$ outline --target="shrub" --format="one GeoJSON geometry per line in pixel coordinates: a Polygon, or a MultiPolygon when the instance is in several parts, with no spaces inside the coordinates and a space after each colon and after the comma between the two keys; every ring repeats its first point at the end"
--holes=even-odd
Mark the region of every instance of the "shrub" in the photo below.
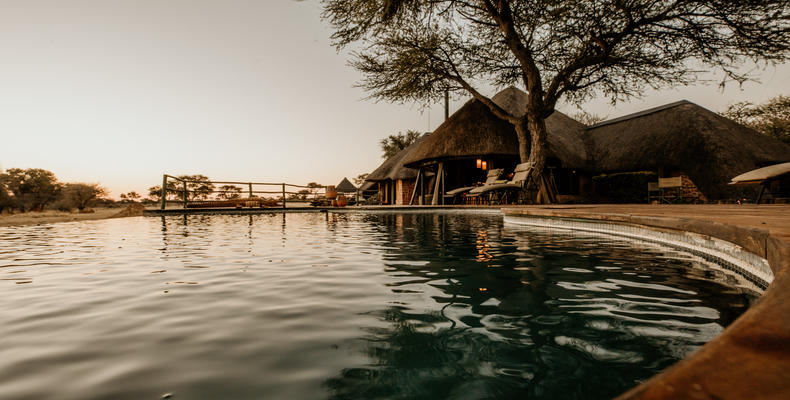
{"type": "Polygon", "coordinates": [[[73,183],[69,183],[64,186],[62,192],[62,197],[65,206],[78,209],[79,211],[83,211],[91,202],[106,194],[106,189],[105,189],[97,184],[73,183]]]}

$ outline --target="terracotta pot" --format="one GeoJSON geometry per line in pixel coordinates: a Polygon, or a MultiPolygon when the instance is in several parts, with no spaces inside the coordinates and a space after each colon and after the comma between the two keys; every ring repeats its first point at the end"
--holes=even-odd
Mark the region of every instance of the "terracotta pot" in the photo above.
{"type": "Polygon", "coordinates": [[[337,207],[346,207],[348,203],[348,200],[346,196],[344,195],[339,195],[337,198],[336,203],[337,201],[337,207]]]}
{"type": "Polygon", "coordinates": [[[335,186],[331,186],[331,185],[326,187],[326,198],[331,200],[336,198],[338,193],[337,192],[335,188],[335,186]]]}
{"type": "Polygon", "coordinates": [[[337,207],[337,200],[332,200],[331,202],[331,206],[333,207],[337,207]]]}

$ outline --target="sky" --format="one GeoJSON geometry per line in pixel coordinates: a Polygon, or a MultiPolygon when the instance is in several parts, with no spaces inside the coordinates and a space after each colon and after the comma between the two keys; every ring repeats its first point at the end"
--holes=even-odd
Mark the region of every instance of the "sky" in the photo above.
{"type": "MultiPolygon", "coordinates": [[[[331,47],[329,25],[321,19],[318,1],[262,0],[110,0],[0,1],[0,168],[42,168],[52,171],[63,182],[101,183],[115,199],[123,192],[147,193],[147,188],[161,183],[162,174],[203,174],[215,180],[337,184],[341,179],[372,171],[382,162],[379,141],[387,135],[407,130],[432,131],[443,121],[443,105],[394,104],[366,99],[369,95],[355,85],[362,76],[346,64],[350,56],[331,47]]],[[[790,63],[756,71],[761,82],[719,89],[715,82],[688,87],[645,92],[642,98],[612,106],[605,98],[583,103],[582,110],[612,118],[685,98],[717,112],[736,101],[763,102],[774,96],[790,93],[790,63]]],[[[571,114],[579,111],[578,107],[562,104],[557,109],[571,114]]],[[[449,112],[457,110],[467,99],[452,100],[449,112]]]]}

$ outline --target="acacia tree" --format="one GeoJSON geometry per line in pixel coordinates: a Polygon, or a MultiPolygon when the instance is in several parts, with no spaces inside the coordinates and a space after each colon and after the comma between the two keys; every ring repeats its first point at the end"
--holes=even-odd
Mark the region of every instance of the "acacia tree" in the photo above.
{"type": "Polygon", "coordinates": [[[640,94],[644,88],[687,84],[694,81],[700,69],[719,69],[725,74],[722,82],[748,79],[733,68],[745,60],[760,62],[780,62],[787,58],[790,45],[790,9],[786,0],[604,0],[598,1],[522,0],[323,0],[324,17],[334,28],[333,43],[339,49],[357,42],[351,65],[363,73],[361,84],[373,98],[392,101],[433,103],[443,98],[445,91],[469,93],[499,117],[513,125],[518,135],[520,160],[535,162],[533,177],[540,183],[543,202],[549,199],[544,174],[547,135],[545,122],[561,99],[578,104],[597,94],[605,95],[614,102],[640,94]],[[515,85],[525,88],[529,99],[523,113],[511,114],[480,92],[481,85],[501,87],[515,85]]]}
{"type": "Polygon", "coordinates": [[[83,211],[92,201],[104,196],[109,192],[98,184],[74,183],[68,183],[63,186],[61,193],[64,202],[69,208],[76,207],[79,211],[83,211]]]}
{"type": "Polygon", "coordinates": [[[388,136],[380,141],[380,145],[383,152],[383,158],[387,159],[393,156],[419,139],[421,135],[420,132],[413,130],[407,130],[405,133],[401,132],[388,136]]]}
{"type": "Polygon", "coordinates": [[[722,114],[742,124],[786,143],[790,145],[790,96],[779,96],[771,99],[765,103],[756,105],[749,102],[740,102],[732,104],[722,114]]]}
{"type": "Polygon", "coordinates": [[[242,188],[234,185],[223,185],[218,188],[219,191],[217,195],[217,198],[228,200],[241,198],[242,188]]]}
{"type": "Polygon", "coordinates": [[[6,173],[0,174],[0,181],[14,196],[15,203],[20,209],[20,211],[33,210],[41,211],[47,205],[57,200],[62,187],[53,173],[47,170],[33,168],[27,169],[11,168],[6,171],[6,173]]]}

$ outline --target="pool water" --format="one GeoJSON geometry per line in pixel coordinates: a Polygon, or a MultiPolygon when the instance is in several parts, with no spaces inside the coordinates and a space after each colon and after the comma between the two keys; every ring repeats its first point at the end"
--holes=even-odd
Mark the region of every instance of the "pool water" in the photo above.
{"type": "Polygon", "coordinates": [[[444,213],[317,213],[234,216],[145,217],[0,229],[0,399],[252,399],[414,399],[611,398],[690,354],[715,336],[743,312],[758,295],[726,272],[701,267],[706,262],[692,255],[656,245],[580,234],[508,229],[498,214],[444,213]]]}

